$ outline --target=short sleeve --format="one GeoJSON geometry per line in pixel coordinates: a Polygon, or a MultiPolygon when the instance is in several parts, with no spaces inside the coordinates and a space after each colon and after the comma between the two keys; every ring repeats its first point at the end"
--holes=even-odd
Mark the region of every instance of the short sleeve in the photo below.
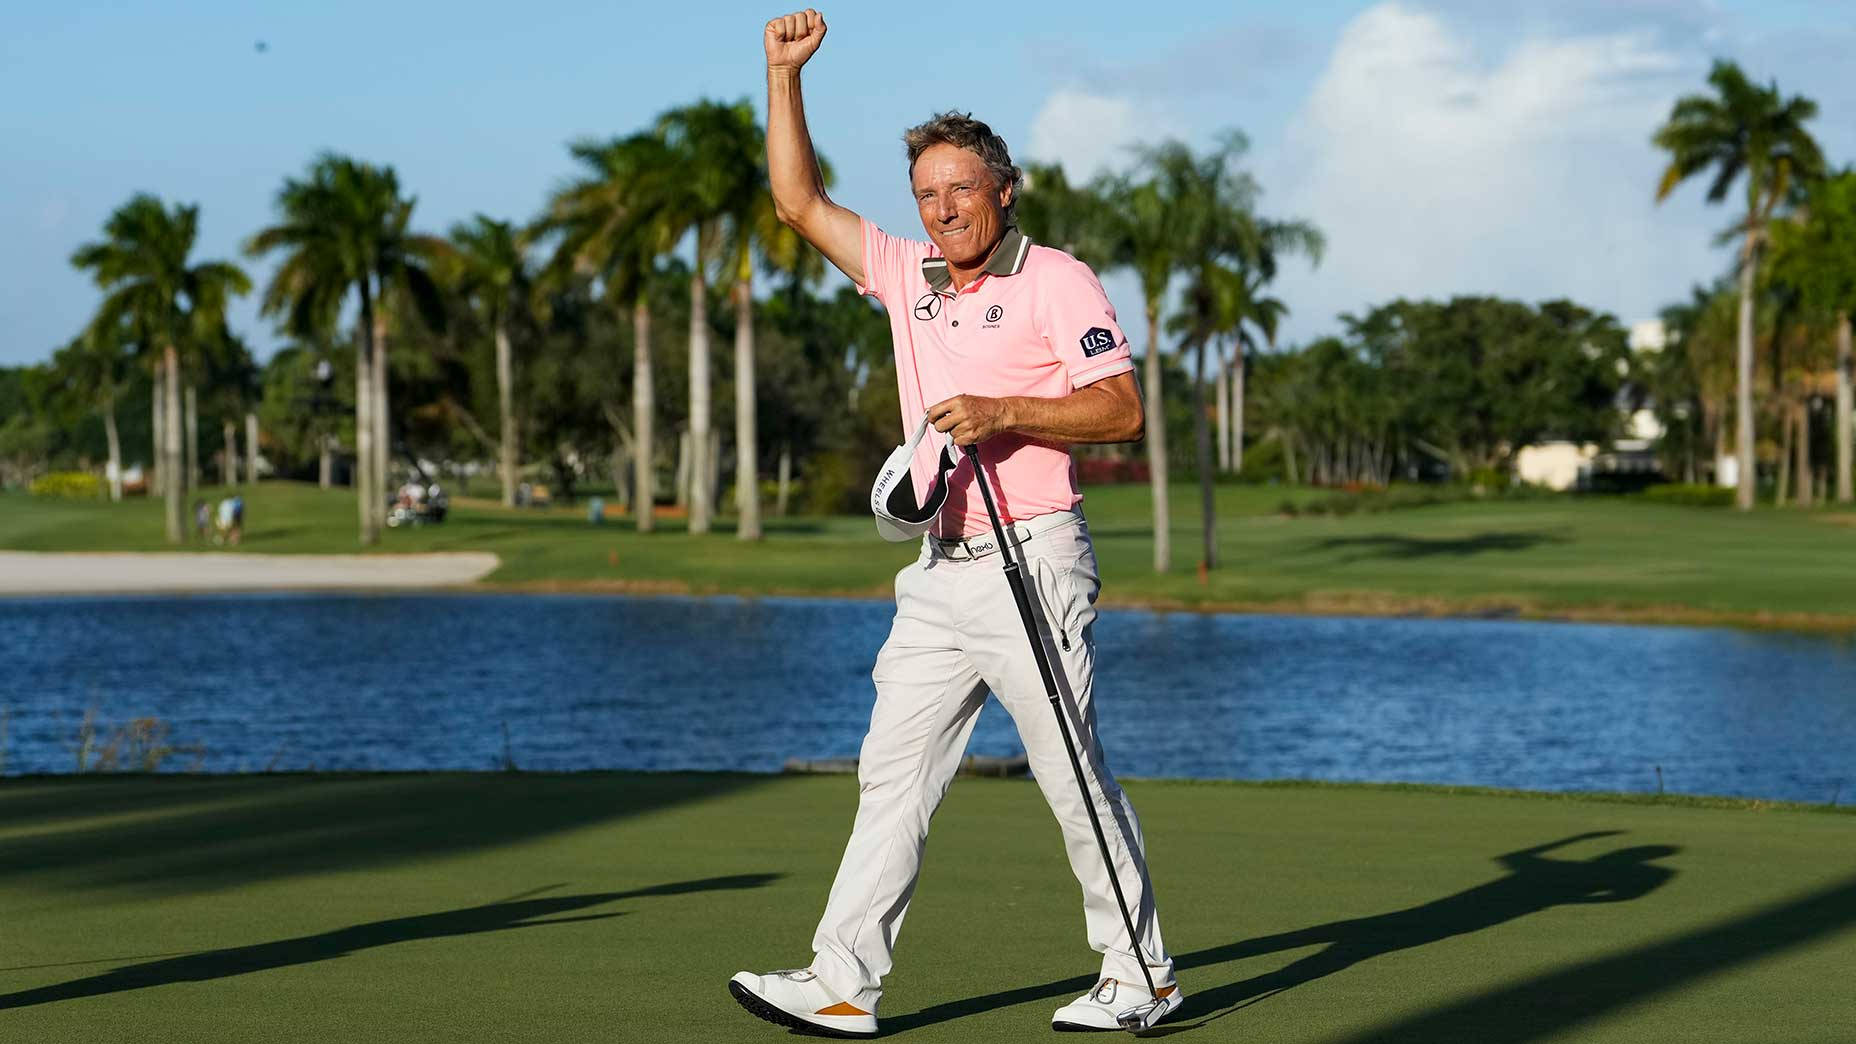
{"type": "Polygon", "coordinates": [[[1072,388],[1079,388],[1134,369],[1131,348],[1117,320],[1116,314],[1094,273],[1084,264],[1065,255],[1048,277],[1042,280],[1038,314],[1039,330],[1067,368],[1072,388]]]}
{"type": "Polygon", "coordinates": [[[859,293],[877,298],[887,308],[893,310],[892,300],[906,295],[912,274],[918,274],[921,259],[930,253],[930,244],[889,235],[865,218],[862,222],[864,284],[856,286],[859,293]]]}

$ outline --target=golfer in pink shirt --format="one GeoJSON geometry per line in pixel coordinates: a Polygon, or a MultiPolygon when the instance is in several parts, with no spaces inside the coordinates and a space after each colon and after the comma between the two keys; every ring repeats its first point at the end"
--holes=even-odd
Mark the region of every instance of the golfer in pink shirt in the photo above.
{"type": "Polygon", "coordinates": [[[896,618],[872,672],[877,695],[858,763],[860,802],[852,832],[816,934],[809,968],[734,976],[730,991],[750,1012],[780,1025],[827,1035],[874,1035],[884,979],[920,868],[930,818],[953,779],[988,690],[1014,718],[1038,784],[1061,828],[1071,867],[1082,889],[1088,942],[1101,956],[1097,983],[1053,1014],[1055,1028],[1118,1030],[1117,1014],[1158,999],[1164,1018],[1184,1000],[1163,945],[1136,812],[1105,766],[1093,710],[1094,624],[1099,578],[1069,445],[1139,440],[1145,422],[1127,342],[1095,274],[1071,255],[1032,243],[1014,224],[1014,203],[1022,178],[1000,137],[971,117],[948,112],[904,133],[909,176],[927,242],[893,237],[827,198],[804,119],[799,72],[827,31],[816,10],[776,18],[767,24],[769,173],[778,214],[887,311],[892,329],[905,439],[925,416],[944,437],[920,442],[912,469],[918,493],[926,493],[944,442],[977,447],[1011,540],[1018,544],[1042,613],[1047,649],[1077,742],[1138,938],[1130,938],[1036,665],[1025,648],[1026,631],[994,553],[998,551],[969,461],[961,454],[918,560],[896,576],[896,618]]]}

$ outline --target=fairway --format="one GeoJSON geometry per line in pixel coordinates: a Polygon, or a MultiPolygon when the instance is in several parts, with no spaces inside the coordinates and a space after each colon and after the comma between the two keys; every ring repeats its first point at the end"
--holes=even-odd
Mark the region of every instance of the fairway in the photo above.
{"type": "MultiPolygon", "coordinates": [[[[801,966],[855,805],[851,777],[500,774],[13,779],[0,788],[0,1038],[10,1042],[493,1041],[772,1041],[786,1035],[739,1010],[723,986],[735,970],[801,966]]],[[[1847,975],[1856,960],[1856,816],[1698,801],[1645,802],[1377,788],[1133,782],[1128,788],[1144,817],[1165,932],[1190,1000],[1170,1029],[1198,1042],[1841,1041],[1856,1039],[1847,975]]],[[[1035,786],[1025,782],[960,779],[941,811],[881,1013],[884,1035],[919,1042],[1047,1039],[1050,1010],[1090,984],[1096,960],[1084,943],[1078,891],[1035,786]]]]}
{"type": "MultiPolygon", "coordinates": [[[[1218,486],[1220,566],[1202,584],[1197,576],[1197,487],[1172,487],[1173,570],[1153,573],[1149,494],[1143,485],[1104,486],[1087,490],[1085,503],[1104,579],[1103,604],[1351,614],[1489,614],[1703,624],[1720,623],[1850,632],[1856,622],[1856,513],[1835,510],[1738,512],[1655,504],[1632,498],[1567,496],[1457,503],[1343,517],[1282,515],[1280,505],[1332,496],[1326,490],[1240,485],[1218,486]]],[[[505,509],[488,501],[466,500],[444,525],[387,531],[378,552],[490,551],[503,563],[486,581],[491,587],[705,593],[890,595],[892,575],[916,554],[915,545],[883,543],[866,516],[768,518],[766,540],[744,544],[723,524],[711,535],[691,536],[676,517],[662,519],[657,534],[638,534],[624,517],[593,527],[581,508],[505,509]]],[[[162,551],[159,503],[139,499],[118,504],[48,500],[16,495],[0,496],[0,549],[39,551],[162,551]]],[[[249,512],[243,551],[349,553],[357,551],[352,493],[281,482],[246,490],[249,512]]]]}

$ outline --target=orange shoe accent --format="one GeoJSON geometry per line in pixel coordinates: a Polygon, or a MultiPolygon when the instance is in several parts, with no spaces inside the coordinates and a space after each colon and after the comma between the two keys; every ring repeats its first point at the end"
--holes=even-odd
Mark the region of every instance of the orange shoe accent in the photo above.
{"type": "Polygon", "coordinates": [[[846,1002],[842,1002],[820,1010],[814,1014],[833,1016],[864,1016],[870,1014],[846,1002]]]}
{"type": "Polygon", "coordinates": [[[1168,997],[1177,990],[1177,984],[1165,987],[1157,988],[1155,996],[1161,999],[1168,997]]]}

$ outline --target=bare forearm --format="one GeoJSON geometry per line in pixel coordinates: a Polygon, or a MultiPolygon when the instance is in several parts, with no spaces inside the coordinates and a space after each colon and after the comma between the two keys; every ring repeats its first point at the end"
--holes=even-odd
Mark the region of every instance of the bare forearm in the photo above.
{"type": "Polygon", "coordinates": [[[1136,440],[1142,436],[1142,414],[1137,400],[1131,409],[1123,397],[1098,384],[1085,387],[1059,399],[1015,396],[1002,399],[1006,415],[1006,429],[1038,439],[1069,444],[1096,443],[1116,443],[1136,440]]]}
{"type": "Polygon", "coordinates": [[[822,176],[805,119],[799,69],[769,66],[768,71],[768,110],[767,145],[769,177],[773,199],[782,220],[795,225],[816,205],[826,200],[822,176]]]}

